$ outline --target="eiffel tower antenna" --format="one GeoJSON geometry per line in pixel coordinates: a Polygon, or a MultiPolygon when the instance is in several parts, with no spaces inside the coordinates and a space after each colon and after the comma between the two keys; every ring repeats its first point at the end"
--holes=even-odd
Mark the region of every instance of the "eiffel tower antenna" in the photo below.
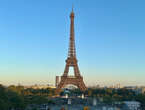
{"type": "Polygon", "coordinates": [[[74,10],[74,5],[72,3],[72,13],[74,10]]]}

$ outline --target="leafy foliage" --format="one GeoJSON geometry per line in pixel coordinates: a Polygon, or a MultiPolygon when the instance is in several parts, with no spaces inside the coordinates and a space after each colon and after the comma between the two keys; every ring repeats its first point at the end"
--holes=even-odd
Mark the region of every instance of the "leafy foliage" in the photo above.
{"type": "MultiPolygon", "coordinates": [[[[48,88],[44,89],[36,89],[30,88],[26,89],[22,86],[16,86],[12,85],[8,87],[4,87],[3,85],[0,85],[0,109],[3,110],[8,110],[13,108],[16,109],[24,110],[27,105],[32,104],[42,104],[46,103],[50,104],[54,104],[56,103],[52,100],[51,99],[54,95],[55,97],[55,89],[48,88]]],[[[127,101],[130,101],[135,100],[141,102],[143,108],[144,106],[145,108],[145,93],[143,94],[134,94],[136,93],[132,91],[124,88],[120,89],[102,88],[89,88],[87,91],[83,92],[82,93],[79,89],[75,89],[70,91],[71,95],[76,96],[80,96],[83,94],[84,94],[89,97],[94,97],[98,98],[101,102],[108,104],[111,104],[117,101],[120,102],[129,100],[127,101]]],[[[64,95],[63,91],[60,95],[64,95]]]]}

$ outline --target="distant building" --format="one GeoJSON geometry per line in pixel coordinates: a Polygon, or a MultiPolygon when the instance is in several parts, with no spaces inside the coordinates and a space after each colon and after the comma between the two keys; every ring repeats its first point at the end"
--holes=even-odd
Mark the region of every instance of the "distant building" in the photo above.
{"type": "Polygon", "coordinates": [[[58,76],[56,76],[55,86],[57,87],[58,86],[60,77],[58,76]]]}
{"type": "Polygon", "coordinates": [[[124,88],[126,88],[126,89],[134,91],[136,94],[141,94],[145,93],[145,87],[144,86],[138,87],[140,86],[128,86],[124,88]]]}
{"type": "Polygon", "coordinates": [[[38,89],[42,89],[53,88],[57,88],[55,86],[47,85],[34,85],[30,86],[24,86],[25,89],[29,88],[38,89]]]}
{"type": "Polygon", "coordinates": [[[118,89],[122,88],[124,87],[120,85],[122,84],[115,84],[110,86],[107,88],[118,89]]]}
{"type": "Polygon", "coordinates": [[[39,110],[48,110],[48,105],[47,104],[43,104],[39,106],[39,110]]]}
{"type": "Polygon", "coordinates": [[[138,93],[144,94],[145,92],[145,87],[142,87],[138,88],[138,93]]]}
{"type": "Polygon", "coordinates": [[[141,108],[141,103],[136,101],[124,101],[124,103],[129,109],[130,110],[139,110],[140,106],[141,108]]]}

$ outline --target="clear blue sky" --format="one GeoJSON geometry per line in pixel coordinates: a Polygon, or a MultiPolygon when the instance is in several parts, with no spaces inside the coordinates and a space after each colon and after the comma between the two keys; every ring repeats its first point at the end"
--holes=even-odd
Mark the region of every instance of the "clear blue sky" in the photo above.
{"type": "Polygon", "coordinates": [[[78,60],[81,73],[84,77],[85,83],[88,85],[100,84],[107,85],[117,84],[119,83],[123,85],[145,85],[145,1],[143,0],[70,0],[0,0],[0,83],[5,84],[16,84],[20,83],[25,85],[34,84],[45,84],[49,83],[54,84],[56,74],[57,75],[62,75],[65,65],[65,60],[67,56],[70,25],[69,15],[73,4],[74,4],[75,20],[75,30],[77,53],[78,60]]]}

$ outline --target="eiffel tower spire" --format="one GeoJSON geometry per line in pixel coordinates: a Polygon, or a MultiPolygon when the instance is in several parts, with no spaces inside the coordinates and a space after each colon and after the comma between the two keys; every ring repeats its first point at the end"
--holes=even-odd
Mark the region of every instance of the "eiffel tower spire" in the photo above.
{"type": "Polygon", "coordinates": [[[69,48],[68,57],[72,57],[70,58],[75,57],[76,57],[76,53],[75,44],[75,38],[74,25],[74,19],[75,15],[73,11],[73,7],[72,10],[72,11],[70,15],[71,22],[70,25],[70,39],[69,48]]]}

